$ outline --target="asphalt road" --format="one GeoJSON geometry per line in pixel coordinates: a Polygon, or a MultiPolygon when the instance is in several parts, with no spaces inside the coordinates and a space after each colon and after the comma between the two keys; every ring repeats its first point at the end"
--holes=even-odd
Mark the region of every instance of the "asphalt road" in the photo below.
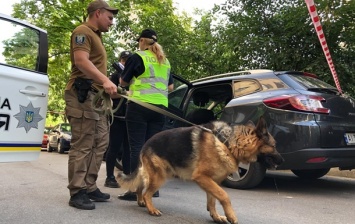
{"type": "MultiPolygon", "coordinates": [[[[186,224],[213,223],[206,209],[206,201],[205,194],[194,183],[181,181],[176,179],[170,180],[160,191],[161,197],[152,199],[155,204],[164,214],[160,217],[153,217],[147,214],[145,208],[137,207],[136,202],[120,201],[116,196],[125,190],[107,188],[103,186],[105,178],[105,163],[103,162],[99,177],[98,184],[101,190],[111,194],[110,202],[96,203],[96,209],[89,211],[79,210],[68,206],[69,194],[67,188],[67,154],[41,152],[40,158],[32,162],[0,163],[0,223],[31,224],[40,224],[44,223],[55,224],[73,223],[78,224],[96,224],[127,223],[148,224],[163,223],[186,224]]],[[[240,190],[224,188],[231,197],[232,204],[241,224],[291,224],[295,223],[310,224],[355,224],[354,206],[355,192],[355,179],[331,176],[327,176],[315,181],[304,181],[287,172],[270,172],[260,186],[251,190],[240,190]]],[[[222,214],[222,208],[218,205],[218,211],[222,214]]]]}

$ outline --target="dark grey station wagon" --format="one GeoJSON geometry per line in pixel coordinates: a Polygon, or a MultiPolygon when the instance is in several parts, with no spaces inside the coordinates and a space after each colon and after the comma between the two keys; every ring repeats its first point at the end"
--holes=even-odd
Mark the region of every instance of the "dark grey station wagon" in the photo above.
{"type": "MultiPolygon", "coordinates": [[[[340,94],[336,88],[318,79],[316,75],[303,72],[287,71],[277,72],[269,70],[250,70],[207,77],[189,82],[175,75],[175,90],[169,94],[169,111],[195,124],[200,124],[215,120],[223,120],[232,125],[237,124],[244,124],[250,120],[256,122],[260,116],[264,116],[267,122],[269,130],[277,142],[277,149],[286,161],[277,169],[281,170],[290,170],[299,177],[312,179],[321,177],[327,174],[331,168],[336,167],[342,170],[347,170],[355,168],[355,100],[349,96],[340,94]]],[[[265,175],[266,169],[261,162],[247,164],[239,164],[239,171],[230,175],[223,183],[227,187],[243,189],[255,187],[261,182],[265,175]]],[[[167,117],[165,129],[188,125],[183,122],[167,117]]]]}

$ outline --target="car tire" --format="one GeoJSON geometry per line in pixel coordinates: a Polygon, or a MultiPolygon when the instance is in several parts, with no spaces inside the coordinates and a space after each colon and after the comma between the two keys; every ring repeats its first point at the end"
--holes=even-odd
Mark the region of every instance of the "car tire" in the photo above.
{"type": "Polygon", "coordinates": [[[317,179],[324,176],[325,175],[330,171],[330,168],[327,168],[323,169],[315,169],[297,170],[291,170],[294,174],[300,178],[307,179],[317,179]]]}
{"type": "Polygon", "coordinates": [[[53,152],[53,148],[51,147],[49,143],[47,145],[47,152],[53,152]]]}
{"type": "Polygon", "coordinates": [[[261,164],[257,162],[253,163],[240,163],[239,166],[239,170],[234,173],[229,175],[222,183],[225,186],[230,188],[241,189],[248,189],[253,188],[260,184],[263,179],[264,179],[266,172],[266,167],[261,164]]]}
{"type": "Polygon", "coordinates": [[[63,154],[64,153],[64,149],[62,145],[60,139],[57,146],[58,146],[58,150],[57,148],[58,152],[58,153],[63,154]]]}

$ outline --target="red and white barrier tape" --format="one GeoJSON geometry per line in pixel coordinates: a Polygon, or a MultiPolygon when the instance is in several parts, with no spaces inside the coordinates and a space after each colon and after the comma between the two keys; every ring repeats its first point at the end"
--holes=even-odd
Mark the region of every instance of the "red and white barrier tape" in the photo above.
{"type": "Polygon", "coordinates": [[[313,0],[305,0],[307,7],[313,23],[318,36],[320,42],[322,46],[323,50],[325,56],[332,74],[337,88],[340,93],[342,93],[338,78],[329,50],[322,28],[319,17],[317,13],[315,5],[313,0]]]}

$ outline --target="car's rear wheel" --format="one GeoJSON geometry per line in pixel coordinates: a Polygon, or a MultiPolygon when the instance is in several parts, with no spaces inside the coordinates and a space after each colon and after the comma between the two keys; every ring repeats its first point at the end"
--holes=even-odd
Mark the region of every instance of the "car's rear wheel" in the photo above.
{"type": "Polygon", "coordinates": [[[47,151],[49,152],[53,152],[53,148],[51,147],[49,143],[47,145],[47,151]]]}
{"type": "Polygon", "coordinates": [[[297,170],[291,170],[295,175],[301,178],[308,179],[317,179],[324,176],[325,175],[330,171],[330,168],[325,168],[327,169],[315,169],[297,170]]]}
{"type": "Polygon", "coordinates": [[[58,144],[58,153],[63,154],[64,153],[64,149],[61,143],[61,141],[59,141],[58,144]]]}
{"type": "Polygon", "coordinates": [[[257,186],[264,179],[266,171],[266,168],[261,164],[257,162],[253,163],[241,163],[239,164],[239,168],[236,172],[231,174],[224,180],[222,184],[227,187],[238,189],[249,189],[257,186]]]}

